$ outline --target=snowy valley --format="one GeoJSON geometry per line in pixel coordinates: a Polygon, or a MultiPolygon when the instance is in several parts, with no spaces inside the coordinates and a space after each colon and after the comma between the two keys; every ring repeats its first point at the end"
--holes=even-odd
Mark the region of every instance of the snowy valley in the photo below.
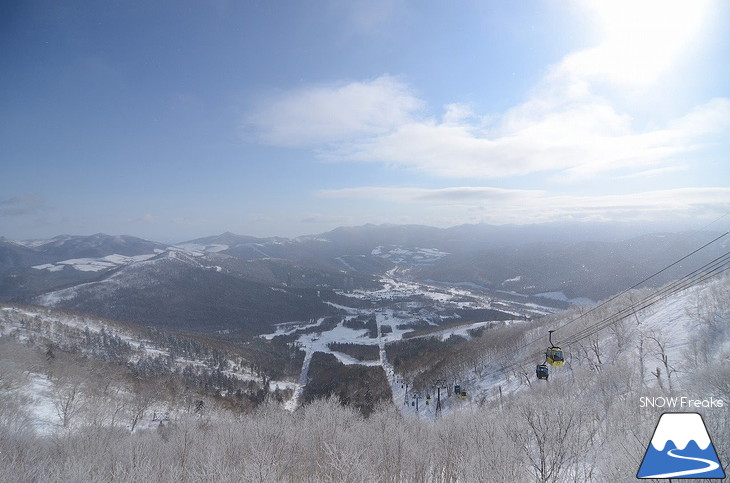
{"type": "Polygon", "coordinates": [[[679,276],[665,284],[641,284],[596,302],[577,292],[581,304],[568,304],[564,291],[529,288],[528,271],[502,277],[492,284],[419,278],[418,273],[451,257],[449,250],[377,244],[352,255],[334,250],[323,238],[292,242],[291,250],[310,242],[328,252],[316,263],[267,256],[289,242],[244,240],[237,246],[256,258],[246,259],[225,253],[233,245],[216,238],[138,254],[69,258],[30,266],[30,270],[52,275],[71,270],[87,273],[98,266],[101,277],[37,294],[21,303],[6,300],[0,307],[0,472],[9,481],[523,481],[629,481],[634,477],[660,414],[671,410],[701,412],[721,462],[727,466],[730,454],[730,324],[729,253],[710,260],[688,258],[679,276]],[[224,323],[202,324],[149,323],[91,315],[103,309],[129,316],[135,303],[148,315],[156,313],[150,303],[189,297],[180,313],[205,313],[206,320],[219,320],[205,308],[223,304],[224,323]],[[550,368],[548,381],[535,378],[551,340],[565,351],[565,365],[550,368]],[[260,312],[235,312],[257,306],[260,312]]]}
{"type": "Polygon", "coordinates": [[[344,323],[363,315],[363,309],[339,306],[346,314],[326,331],[323,319],[304,327],[285,326],[261,339],[296,335],[293,345],[305,353],[300,376],[268,381],[231,352],[212,351],[195,358],[143,333],[108,321],[53,310],[14,306],[2,307],[2,454],[3,473],[15,481],[112,479],[127,481],[155,478],[165,481],[193,480],[308,481],[598,481],[631,479],[659,414],[667,408],[642,407],[641,399],[680,395],[699,400],[714,398],[726,405],[702,410],[722,461],[727,461],[730,394],[728,364],[730,353],[730,278],[718,277],[696,285],[678,285],[664,292],[647,289],[629,292],[595,309],[580,307],[539,318],[515,317],[496,322],[469,322],[448,328],[432,325],[414,330],[397,329],[407,319],[401,311],[418,305],[398,298],[417,295],[455,304],[475,304],[462,289],[419,292],[413,284],[389,280],[382,291],[341,294],[354,299],[372,298],[396,304],[374,310],[377,337],[370,337],[368,329],[349,329],[344,323]],[[390,389],[387,397],[364,415],[356,401],[342,407],[336,391],[334,400],[304,399],[312,354],[333,354],[341,364],[381,367],[390,389]],[[574,321],[560,331],[567,357],[566,367],[552,369],[548,382],[535,380],[533,370],[547,341],[546,331],[574,321]],[[205,374],[237,382],[256,395],[268,384],[268,392],[257,409],[242,411],[227,401],[225,386],[206,393],[205,374]],[[444,341],[444,347],[424,347],[431,356],[428,364],[406,350],[389,352],[389,347],[420,340],[444,341]],[[337,350],[336,343],[377,346],[377,357],[364,362],[337,350]],[[153,376],[133,370],[147,359],[174,369],[153,376]],[[587,329],[627,310],[628,314],[592,334],[587,329]],[[455,381],[469,394],[465,399],[453,393],[455,381]],[[107,448],[90,455],[87,444],[107,448]],[[181,382],[171,389],[176,371],[181,382]],[[442,398],[437,412],[436,390],[442,398]],[[641,309],[643,301],[655,302],[641,309]]]}

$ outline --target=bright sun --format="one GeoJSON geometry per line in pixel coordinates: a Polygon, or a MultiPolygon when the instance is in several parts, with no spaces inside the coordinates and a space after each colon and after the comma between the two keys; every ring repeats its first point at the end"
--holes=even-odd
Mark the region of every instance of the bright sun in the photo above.
{"type": "Polygon", "coordinates": [[[634,84],[644,84],[654,82],[660,74],[672,65],[678,56],[691,45],[709,11],[712,2],[708,0],[685,1],[681,0],[612,0],[608,1],[588,1],[583,4],[596,13],[600,28],[604,33],[602,43],[595,47],[575,54],[571,60],[572,68],[577,74],[604,76],[616,82],[634,84]]]}

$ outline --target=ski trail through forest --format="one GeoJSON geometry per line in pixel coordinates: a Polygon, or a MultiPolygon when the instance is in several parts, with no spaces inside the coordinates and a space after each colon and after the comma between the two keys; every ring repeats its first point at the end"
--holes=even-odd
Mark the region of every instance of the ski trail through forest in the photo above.
{"type": "Polygon", "coordinates": [[[309,345],[303,362],[301,372],[292,398],[284,405],[286,410],[293,411],[299,407],[301,397],[308,380],[308,374],[311,361],[313,354],[315,351],[312,345],[309,345]]]}

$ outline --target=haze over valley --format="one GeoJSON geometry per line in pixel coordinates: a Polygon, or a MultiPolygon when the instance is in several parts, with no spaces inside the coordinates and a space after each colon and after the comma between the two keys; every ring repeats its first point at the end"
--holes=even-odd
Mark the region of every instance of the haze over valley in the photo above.
{"type": "Polygon", "coordinates": [[[730,80],[730,2],[669,0],[534,2],[374,0],[285,2],[94,2],[33,0],[0,4],[0,456],[0,481],[317,482],[596,482],[633,480],[637,476],[723,478],[730,462],[730,80]]]}

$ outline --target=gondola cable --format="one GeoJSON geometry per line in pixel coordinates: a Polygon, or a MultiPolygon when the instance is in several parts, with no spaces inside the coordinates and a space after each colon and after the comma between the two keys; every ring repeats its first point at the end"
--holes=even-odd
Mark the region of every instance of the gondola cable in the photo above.
{"type": "MultiPolygon", "coordinates": [[[[648,296],[636,303],[579,331],[580,336],[576,337],[575,333],[565,340],[571,344],[576,343],[603,329],[636,311],[645,309],[674,294],[701,283],[728,270],[730,266],[725,266],[730,260],[730,252],[717,258],[700,268],[674,282],[657,292],[648,296]],[[707,273],[702,271],[710,269],[707,273]]],[[[722,238],[730,232],[727,232],[715,239],[635,285],[634,288],[722,238]]],[[[590,311],[584,313],[559,327],[553,331],[566,326],[632,289],[628,289],[604,302],[590,311]]],[[[522,365],[522,361],[501,366],[499,370],[484,375],[488,377],[498,374],[508,369],[522,365]]],[[[522,345],[514,350],[515,353],[532,345],[541,339],[535,339],[522,345]]],[[[540,352],[533,352],[530,358],[534,358],[540,352]]]]}

